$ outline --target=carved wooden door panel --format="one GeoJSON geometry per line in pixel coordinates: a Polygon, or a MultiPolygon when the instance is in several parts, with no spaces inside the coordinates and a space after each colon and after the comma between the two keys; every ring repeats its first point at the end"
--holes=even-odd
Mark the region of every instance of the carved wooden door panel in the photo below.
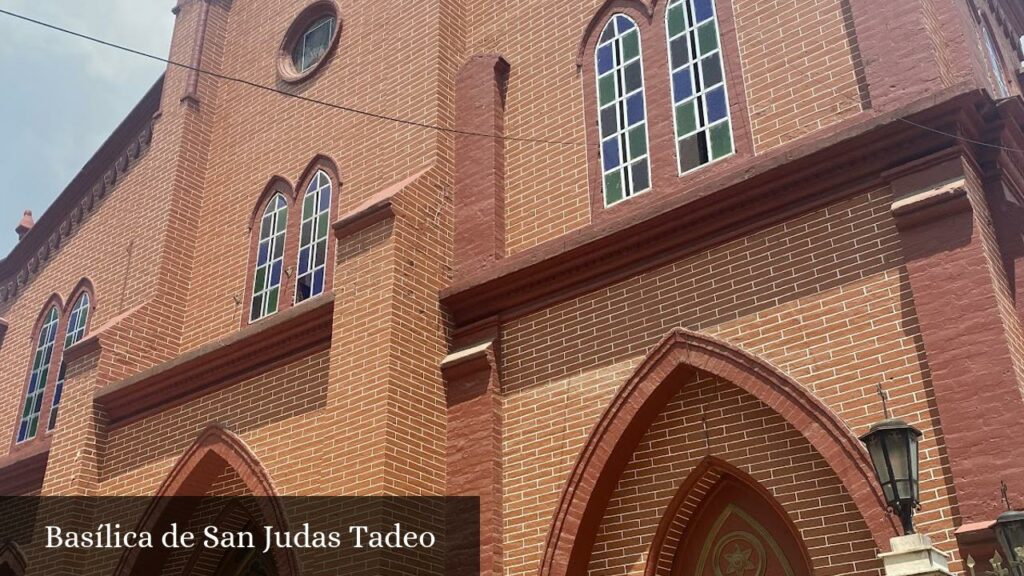
{"type": "Polygon", "coordinates": [[[796,531],[781,508],[758,491],[730,477],[724,477],[708,494],[687,527],[683,542],[675,559],[673,576],[809,576],[811,572],[807,555],[796,531]]]}

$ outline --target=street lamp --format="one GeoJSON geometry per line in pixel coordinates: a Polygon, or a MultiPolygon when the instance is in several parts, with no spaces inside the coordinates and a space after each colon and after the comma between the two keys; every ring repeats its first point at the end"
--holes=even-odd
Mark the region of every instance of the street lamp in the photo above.
{"type": "Polygon", "coordinates": [[[1016,576],[1024,576],[1024,512],[1018,511],[1008,511],[1001,514],[997,519],[994,529],[1001,548],[1009,566],[1016,576]]]}
{"type": "Polygon", "coordinates": [[[887,508],[899,517],[905,535],[915,534],[912,520],[914,512],[919,508],[919,494],[918,441],[922,433],[900,419],[886,419],[871,426],[868,432],[860,438],[867,447],[877,479],[882,488],[887,508]]]}

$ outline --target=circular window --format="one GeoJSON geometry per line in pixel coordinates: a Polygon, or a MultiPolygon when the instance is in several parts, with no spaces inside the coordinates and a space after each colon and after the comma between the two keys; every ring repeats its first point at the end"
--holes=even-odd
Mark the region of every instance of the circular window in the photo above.
{"type": "Polygon", "coordinates": [[[340,33],[340,24],[333,1],[319,1],[309,6],[300,13],[289,28],[279,51],[278,64],[280,75],[284,81],[295,82],[304,80],[316,72],[327,59],[337,43],[340,33]]]}

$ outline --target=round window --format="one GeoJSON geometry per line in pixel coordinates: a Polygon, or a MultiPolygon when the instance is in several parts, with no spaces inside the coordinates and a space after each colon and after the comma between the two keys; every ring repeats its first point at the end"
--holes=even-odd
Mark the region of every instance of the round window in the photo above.
{"type": "Polygon", "coordinates": [[[324,63],[338,41],[340,27],[334,4],[329,1],[319,1],[305,8],[294,21],[286,34],[279,53],[278,63],[280,76],[287,82],[297,82],[308,78],[324,63]]]}

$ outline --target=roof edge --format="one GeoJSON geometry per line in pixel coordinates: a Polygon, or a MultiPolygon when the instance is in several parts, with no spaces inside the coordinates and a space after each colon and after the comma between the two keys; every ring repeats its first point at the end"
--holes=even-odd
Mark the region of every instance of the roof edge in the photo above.
{"type": "Polygon", "coordinates": [[[163,73],[72,179],[60,194],[37,220],[34,225],[0,263],[0,300],[6,301],[16,293],[19,286],[27,282],[29,273],[36,273],[42,261],[48,259],[50,252],[58,249],[62,238],[70,234],[73,223],[78,224],[82,213],[76,214],[76,208],[82,207],[89,212],[98,198],[89,197],[94,191],[98,197],[104,196],[134,160],[138,159],[149,144],[153,119],[160,109],[164,73],[163,73]]]}

